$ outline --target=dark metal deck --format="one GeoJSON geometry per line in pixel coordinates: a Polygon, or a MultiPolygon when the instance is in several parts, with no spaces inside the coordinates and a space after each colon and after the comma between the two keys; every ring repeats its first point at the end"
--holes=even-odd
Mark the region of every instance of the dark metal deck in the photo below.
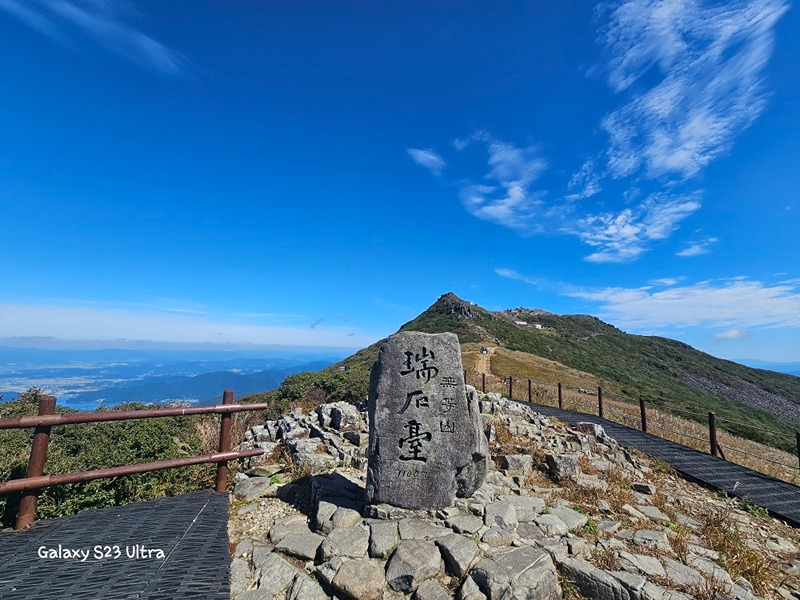
{"type": "Polygon", "coordinates": [[[205,490],[157,500],[82,512],[75,515],[36,522],[30,529],[0,534],[0,600],[59,600],[65,598],[83,600],[229,600],[228,572],[230,561],[228,546],[228,494],[205,490]],[[88,551],[88,557],[40,558],[40,550],[57,552],[64,549],[88,551]],[[142,556],[142,546],[149,551],[142,556]]]}
{"type": "Polygon", "coordinates": [[[739,465],[650,434],[593,415],[532,403],[533,409],[542,414],[556,417],[573,425],[579,422],[588,422],[600,424],[608,434],[624,446],[637,449],[653,457],[660,458],[672,466],[685,478],[716,490],[724,490],[730,495],[745,499],[767,509],[774,516],[796,527],[800,527],[800,487],[770,477],[739,465]]]}

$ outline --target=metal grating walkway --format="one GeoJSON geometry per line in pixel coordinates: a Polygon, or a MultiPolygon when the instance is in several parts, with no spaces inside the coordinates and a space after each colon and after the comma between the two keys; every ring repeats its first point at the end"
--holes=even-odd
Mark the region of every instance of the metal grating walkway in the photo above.
{"type": "Polygon", "coordinates": [[[600,424],[608,434],[624,446],[635,448],[653,457],[662,459],[673,467],[687,479],[716,490],[725,490],[728,494],[742,498],[766,508],[774,516],[796,527],[800,527],[800,487],[770,477],[747,468],[653,435],[620,424],[597,416],[549,406],[531,403],[532,408],[542,414],[556,417],[573,425],[579,422],[588,422],[600,424]]]}
{"type": "Polygon", "coordinates": [[[0,597],[4,600],[59,600],[65,598],[83,600],[229,600],[228,570],[230,563],[228,544],[228,494],[204,490],[156,500],[88,511],[55,519],[38,521],[28,530],[0,533],[0,597]],[[57,553],[60,548],[88,551],[88,558],[39,558],[40,547],[57,553]],[[155,551],[146,556],[136,555],[136,547],[163,551],[163,559],[155,551]],[[109,558],[95,558],[95,546],[103,556],[106,546],[111,547],[109,558]]]}

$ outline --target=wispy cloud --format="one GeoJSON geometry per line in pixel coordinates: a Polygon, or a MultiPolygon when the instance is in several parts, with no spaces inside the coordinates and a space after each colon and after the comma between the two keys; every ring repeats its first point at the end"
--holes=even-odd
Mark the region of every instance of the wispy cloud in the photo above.
{"type": "Polygon", "coordinates": [[[669,287],[675,285],[685,278],[681,277],[678,278],[661,278],[652,280],[651,279],[649,283],[654,286],[669,287]]]}
{"type": "Polygon", "coordinates": [[[565,196],[565,200],[572,201],[585,199],[595,195],[601,192],[600,176],[598,172],[593,159],[588,159],[583,164],[578,171],[575,172],[569,182],[568,189],[570,193],[565,196]]]}
{"type": "Polygon", "coordinates": [[[19,0],[0,0],[0,11],[5,11],[46,36],[63,45],[71,45],[77,34],[83,34],[106,49],[145,68],[176,76],[185,70],[187,63],[177,52],[138,29],[131,21],[141,17],[130,2],[114,2],[106,0],[30,0],[26,3],[19,0]]]}
{"type": "Polygon", "coordinates": [[[466,210],[475,217],[522,232],[533,232],[541,229],[547,208],[544,201],[545,192],[531,189],[532,185],[547,168],[547,163],[538,146],[534,145],[522,147],[495,138],[485,131],[477,131],[468,138],[454,142],[460,151],[474,143],[480,144],[486,151],[488,171],[481,182],[461,182],[459,196],[466,210]]]}
{"type": "Polygon", "coordinates": [[[749,332],[739,329],[732,329],[730,330],[722,331],[714,334],[714,339],[723,340],[737,340],[745,338],[749,336],[749,332]]]}
{"type": "Polygon", "coordinates": [[[677,256],[688,257],[696,256],[706,254],[710,251],[710,247],[718,241],[718,239],[714,237],[709,237],[704,239],[691,242],[684,248],[676,253],[677,256]]]}
{"type": "Polygon", "coordinates": [[[566,295],[599,302],[601,315],[625,327],[646,328],[704,326],[720,328],[787,327],[800,327],[800,293],[795,286],[781,285],[768,285],[759,281],[739,278],[732,280],[713,280],[656,291],[630,288],[609,288],[589,290],[566,289],[566,295]]]}
{"type": "MultiPolygon", "coordinates": [[[[677,279],[653,280],[652,285],[635,288],[614,287],[590,288],[525,275],[508,268],[499,268],[494,271],[500,276],[525,282],[539,289],[554,291],[564,296],[599,302],[598,316],[623,327],[639,330],[701,326],[719,329],[742,331],[754,328],[800,327],[800,285],[768,284],[742,276],[704,281],[685,285],[677,285],[677,279]],[[653,289],[657,284],[663,284],[668,289],[653,289]]],[[[728,333],[727,338],[737,334],[728,333]]]]}
{"type": "Polygon", "coordinates": [[[415,163],[428,169],[436,176],[440,176],[446,165],[446,161],[440,156],[430,149],[425,149],[407,148],[407,152],[415,163]]]}
{"type": "Polygon", "coordinates": [[[699,209],[701,205],[696,194],[682,197],[666,197],[661,194],[654,194],[634,208],[627,208],[617,213],[609,213],[589,216],[581,220],[578,225],[578,235],[585,243],[599,249],[585,258],[586,261],[599,263],[624,262],[637,258],[651,242],[667,238],[676,228],[680,222],[699,209]]]}
{"type": "Polygon", "coordinates": [[[693,177],[711,161],[729,150],[736,136],[753,122],[764,109],[766,94],[762,80],[764,67],[772,53],[774,38],[773,27],[789,7],[785,0],[755,0],[709,5],[696,0],[665,2],[661,0],[623,0],[610,4],[610,21],[602,36],[610,58],[609,83],[617,92],[626,92],[638,86],[623,106],[606,117],[602,125],[611,138],[607,155],[609,171],[615,177],[626,177],[641,171],[647,176],[676,175],[682,178],[693,177]],[[652,86],[640,85],[645,80],[657,80],[652,86]]]}

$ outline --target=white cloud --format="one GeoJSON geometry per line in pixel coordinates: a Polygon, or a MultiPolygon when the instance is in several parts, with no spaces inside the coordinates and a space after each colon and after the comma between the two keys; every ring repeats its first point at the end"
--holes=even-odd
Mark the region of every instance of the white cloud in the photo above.
{"type": "Polygon", "coordinates": [[[660,291],[626,288],[581,289],[567,288],[564,295],[600,302],[600,315],[621,326],[639,329],[646,328],[703,326],[719,328],[800,327],[800,294],[795,286],[783,285],[769,285],[754,280],[737,278],[724,280],[712,280],[689,285],[671,287],[660,291]]]}
{"type": "Polygon", "coordinates": [[[683,277],[677,278],[661,278],[652,280],[648,283],[655,286],[669,287],[675,285],[681,281],[683,277]]]}
{"type": "Polygon", "coordinates": [[[636,89],[622,107],[606,116],[602,125],[611,138],[607,155],[609,172],[617,178],[634,175],[641,170],[649,177],[673,174],[685,179],[694,176],[711,161],[729,150],[735,137],[755,120],[764,108],[766,95],[762,81],[762,71],[772,52],[775,24],[789,7],[784,0],[740,0],[726,4],[704,5],[698,0],[624,0],[613,3],[610,13],[610,22],[604,33],[605,46],[610,56],[609,84],[618,92],[631,91],[645,79],[658,81],[654,84],[636,89]]]}
{"type": "Polygon", "coordinates": [[[0,10],[4,10],[39,32],[64,45],[68,45],[70,39],[76,31],[87,36],[108,50],[147,68],[173,75],[181,73],[186,68],[186,61],[175,51],[139,30],[127,21],[140,16],[130,3],[99,0],[31,0],[25,3],[15,0],[0,0],[0,10]]]}
{"type": "Polygon", "coordinates": [[[292,345],[362,347],[373,343],[377,337],[358,333],[352,336],[353,328],[322,326],[322,320],[317,321],[314,327],[302,326],[276,326],[242,323],[241,315],[236,319],[183,312],[110,308],[92,305],[39,304],[0,303],[0,330],[5,338],[45,337],[72,340],[106,340],[110,342],[121,340],[139,340],[158,343],[207,344],[221,346],[264,345],[292,345]]]}
{"type": "Polygon", "coordinates": [[[672,197],[662,194],[653,194],[634,208],[627,208],[618,213],[608,213],[589,216],[580,220],[577,227],[577,234],[583,242],[599,250],[586,257],[585,261],[598,263],[625,262],[637,258],[651,242],[667,238],[677,227],[680,222],[701,207],[697,194],[685,196],[672,197]]]}
{"type": "Polygon", "coordinates": [[[696,256],[706,254],[710,251],[710,246],[718,241],[718,239],[714,237],[710,237],[702,240],[691,242],[683,249],[676,253],[677,256],[686,257],[696,256]]]}
{"type": "Polygon", "coordinates": [[[714,339],[723,340],[737,340],[745,338],[749,336],[749,332],[743,330],[737,329],[732,329],[730,330],[722,331],[714,334],[714,339]]]}
{"type": "Polygon", "coordinates": [[[538,179],[547,167],[547,162],[541,155],[541,151],[537,146],[519,147],[513,144],[495,139],[483,131],[478,131],[465,140],[458,141],[461,149],[474,142],[479,142],[486,146],[488,171],[484,177],[486,183],[461,182],[459,195],[466,210],[475,217],[512,229],[523,232],[530,232],[542,229],[540,219],[546,216],[546,209],[544,201],[544,192],[530,190],[531,184],[538,179]]]}
{"type": "Polygon", "coordinates": [[[565,200],[572,201],[585,199],[595,195],[601,192],[602,188],[600,184],[600,176],[597,171],[593,159],[587,159],[583,164],[579,170],[574,173],[568,184],[569,194],[565,196],[565,200]]]}
{"type": "Polygon", "coordinates": [[[435,175],[439,176],[446,166],[446,161],[440,156],[431,150],[429,149],[425,149],[407,148],[407,152],[415,163],[428,169],[435,175]]]}

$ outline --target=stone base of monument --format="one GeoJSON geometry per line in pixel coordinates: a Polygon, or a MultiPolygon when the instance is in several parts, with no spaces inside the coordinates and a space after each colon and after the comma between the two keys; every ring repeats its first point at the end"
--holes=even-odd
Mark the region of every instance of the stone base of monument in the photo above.
{"type": "MultiPolygon", "coordinates": [[[[659,491],[648,479],[646,463],[626,452],[602,432],[574,429],[553,422],[524,405],[465,388],[484,404],[486,425],[515,432],[515,446],[495,447],[484,481],[469,497],[455,498],[450,506],[422,509],[401,507],[385,502],[367,502],[366,447],[353,444],[346,431],[334,427],[330,419],[331,405],[324,405],[311,414],[297,412],[265,426],[284,433],[275,440],[291,454],[302,452],[305,445],[289,443],[294,439],[319,440],[336,466],[293,483],[275,483],[272,477],[252,477],[236,486],[230,534],[237,544],[231,569],[232,600],[349,598],[355,600],[446,599],[475,600],[525,598],[542,599],[561,598],[566,586],[589,598],[690,600],[691,596],[678,591],[681,585],[724,583],[728,598],[757,599],[742,578],[734,582],[699,538],[693,538],[684,562],[678,562],[673,532],[652,503],[659,491]],[[599,485],[609,481],[604,472],[631,480],[629,504],[615,510],[599,485]],[[557,498],[567,490],[597,499],[592,521],[575,505],[557,498]]],[[[336,423],[364,433],[368,423],[356,412],[336,423]]],[[[685,514],[678,514],[679,522],[690,528],[700,525],[685,514]]]]}

